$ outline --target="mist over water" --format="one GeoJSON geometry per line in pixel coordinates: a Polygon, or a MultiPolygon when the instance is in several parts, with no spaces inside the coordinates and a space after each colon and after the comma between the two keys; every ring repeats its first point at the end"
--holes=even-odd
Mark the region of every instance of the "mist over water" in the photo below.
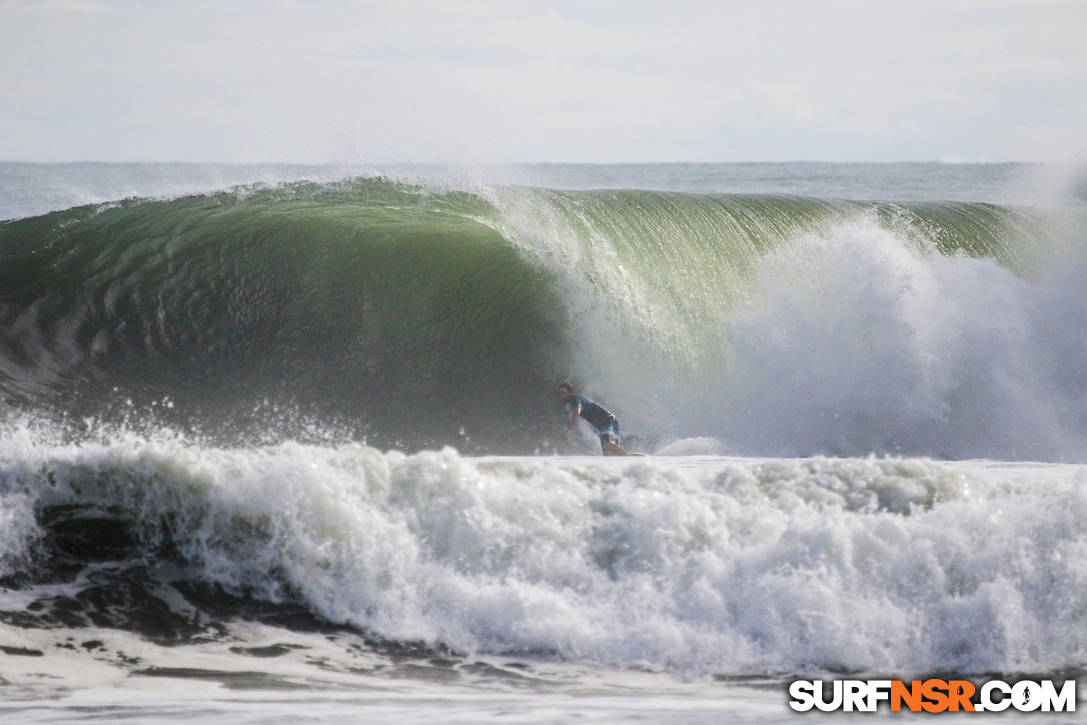
{"type": "Polygon", "coordinates": [[[128,198],[176,198],[183,195],[213,193],[234,186],[274,185],[304,180],[331,182],[353,177],[383,177],[436,189],[480,190],[497,185],[576,190],[607,189],[634,189],[702,193],[784,194],[835,199],[915,201],[963,201],[1050,207],[1087,204],[1084,164],[1045,165],[1024,163],[976,164],[912,163],[718,163],[443,165],[439,164],[357,165],[146,163],[0,163],[0,219],[33,216],[85,204],[106,203],[128,198]]]}

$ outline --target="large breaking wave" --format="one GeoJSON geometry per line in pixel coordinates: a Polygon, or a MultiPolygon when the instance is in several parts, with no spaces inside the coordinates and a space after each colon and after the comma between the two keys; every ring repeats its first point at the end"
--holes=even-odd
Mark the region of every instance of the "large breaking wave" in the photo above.
{"type": "Polygon", "coordinates": [[[229,442],[295,437],[314,425],[382,445],[412,449],[450,443],[469,451],[520,453],[551,449],[555,410],[550,388],[557,379],[572,377],[619,412],[625,430],[651,448],[678,438],[709,437],[731,452],[774,455],[900,453],[955,457],[1075,459],[1087,454],[1086,295],[1078,282],[1085,267],[1076,235],[1050,213],[967,202],[866,203],[798,197],[621,191],[562,192],[523,187],[436,190],[378,179],[246,189],[164,201],[136,200],[69,210],[0,224],[0,391],[10,405],[42,411],[69,421],[149,420],[229,442]]]}

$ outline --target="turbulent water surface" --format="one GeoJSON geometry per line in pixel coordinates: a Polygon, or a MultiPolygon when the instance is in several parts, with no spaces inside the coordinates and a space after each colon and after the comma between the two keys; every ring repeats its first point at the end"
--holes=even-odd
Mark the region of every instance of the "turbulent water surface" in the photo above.
{"type": "Polygon", "coordinates": [[[0,246],[0,685],[9,714],[45,720],[91,712],[166,720],[185,719],[191,690],[209,717],[477,718],[532,711],[541,719],[613,719],[622,713],[688,720],[788,718],[782,682],[807,674],[1080,673],[1087,662],[1087,389],[1087,261],[1082,184],[1066,178],[1067,196],[1038,197],[1061,186],[1037,167],[831,164],[394,170],[380,173],[294,168],[2,164],[0,246]],[[569,378],[618,413],[627,446],[653,454],[638,460],[601,460],[589,431],[565,440],[553,384],[569,378]]]}

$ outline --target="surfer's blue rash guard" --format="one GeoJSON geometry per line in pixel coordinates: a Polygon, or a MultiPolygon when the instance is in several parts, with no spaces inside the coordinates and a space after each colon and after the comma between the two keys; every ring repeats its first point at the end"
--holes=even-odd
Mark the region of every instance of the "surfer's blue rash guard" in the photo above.
{"type": "Polygon", "coordinates": [[[570,410],[579,405],[581,409],[580,416],[585,419],[599,431],[615,427],[617,430],[617,419],[612,413],[582,394],[574,394],[564,402],[570,410]]]}

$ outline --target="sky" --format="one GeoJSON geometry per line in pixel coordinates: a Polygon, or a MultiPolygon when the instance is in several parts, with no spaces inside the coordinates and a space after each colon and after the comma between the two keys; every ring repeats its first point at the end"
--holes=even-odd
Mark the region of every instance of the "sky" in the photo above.
{"type": "Polygon", "coordinates": [[[803,0],[688,1],[346,0],[182,0],[0,0],[0,160],[387,163],[746,161],[822,160],[827,161],[1060,161],[1084,158],[1087,143],[1087,0],[803,0]]]}

